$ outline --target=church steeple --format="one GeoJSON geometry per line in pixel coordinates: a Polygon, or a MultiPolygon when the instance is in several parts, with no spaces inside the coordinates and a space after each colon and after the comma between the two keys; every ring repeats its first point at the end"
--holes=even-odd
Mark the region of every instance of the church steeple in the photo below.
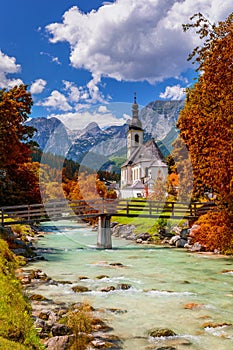
{"type": "Polygon", "coordinates": [[[134,93],[134,102],[132,106],[132,118],[129,124],[129,128],[127,138],[127,158],[129,158],[134,151],[143,143],[143,133],[142,124],[139,118],[139,113],[138,106],[136,98],[136,93],[134,93]]]}
{"type": "Polygon", "coordinates": [[[142,124],[140,120],[139,119],[139,114],[138,105],[136,99],[136,91],[134,94],[134,102],[132,106],[132,118],[129,124],[129,129],[137,129],[142,130],[142,124]]]}

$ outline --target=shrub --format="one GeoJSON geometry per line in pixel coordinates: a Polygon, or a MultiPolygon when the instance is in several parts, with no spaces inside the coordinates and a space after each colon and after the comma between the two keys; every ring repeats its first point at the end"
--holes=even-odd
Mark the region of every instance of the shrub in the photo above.
{"type": "Polygon", "coordinates": [[[90,313],[91,309],[90,305],[86,303],[84,303],[78,308],[79,309],[74,311],[70,311],[68,315],[68,320],[67,325],[71,328],[75,338],[71,348],[73,350],[85,350],[89,341],[89,339],[88,335],[92,330],[92,318],[90,313]]]}
{"type": "Polygon", "coordinates": [[[233,254],[233,226],[230,218],[228,214],[224,210],[220,210],[215,212],[210,212],[206,214],[201,216],[196,223],[199,226],[194,235],[194,242],[199,242],[203,246],[204,246],[207,251],[213,251],[217,250],[221,253],[233,254]]]}

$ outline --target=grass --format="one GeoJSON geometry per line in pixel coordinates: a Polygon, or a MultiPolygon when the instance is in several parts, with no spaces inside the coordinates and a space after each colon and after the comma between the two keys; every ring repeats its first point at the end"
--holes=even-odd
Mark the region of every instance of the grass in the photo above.
{"type": "MultiPolygon", "coordinates": [[[[157,234],[160,228],[165,228],[169,231],[171,231],[172,227],[176,226],[180,226],[184,224],[187,220],[175,219],[168,219],[161,216],[165,215],[169,215],[170,213],[161,210],[160,212],[161,218],[154,219],[156,218],[146,218],[140,217],[140,214],[148,213],[148,203],[143,200],[137,199],[137,203],[135,203],[135,198],[133,198],[132,204],[136,204],[140,206],[139,211],[135,210],[131,212],[138,215],[137,217],[125,217],[113,216],[111,221],[124,225],[132,225],[136,226],[134,233],[139,234],[145,232],[152,234],[157,234]],[[145,208],[145,210],[142,209],[145,208]]],[[[125,213],[125,210],[119,210],[119,212],[125,213]]]]}
{"type": "Polygon", "coordinates": [[[11,341],[2,337],[0,337],[0,346],[1,350],[28,350],[28,347],[19,343],[17,343],[13,341],[11,341]]]}
{"type": "Polygon", "coordinates": [[[7,244],[4,240],[0,239],[0,349],[10,350],[13,349],[19,350],[30,349],[35,350],[44,349],[40,342],[33,324],[31,316],[31,308],[29,302],[23,294],[22,287],[15,275],[15,269],[19,266],[19,262],[13,253],[9,249],[7,244]]]}
{"type": "Polygon", "coordinates": [[[74,311],[70,311],[68,315],[68,323],[67,321],[68,326],[72,329],[72,333],[74,334],[74,342],[71,347],[71,350],[85,350],[90,340],[90,339],[87,334],[90,334],[92,330],[92,318],[90,312],[90,305],[85,303],[80,306],[78,310],[74,311]]]}
{"type": "Polygon", "coordinates": [[[137,234],[144,233],[142,232],[147,232],[153,235],[157,233],[160,228],[165,228],[168,230],[166,231],[171,231],[173,226],[180,226],[182,225],[187,221],[185,220],[165,219],[161,218],[156,219],[148,218],[140,218],[140,216],[133,218],[123,217],[119,217],[113,216],[112,218],[112,222],[117,222],[118,224],[127,225],[134,225],[136,226],[134,232],[137,234]]]}

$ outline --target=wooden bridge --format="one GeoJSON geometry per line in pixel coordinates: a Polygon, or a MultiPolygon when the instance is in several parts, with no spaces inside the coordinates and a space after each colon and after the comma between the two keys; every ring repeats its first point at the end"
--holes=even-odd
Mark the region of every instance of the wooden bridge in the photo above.
{"type": "Polygon", "coordinates": [[[73,220],[78,219],[87,220],[93,218],[98,218],[98,233],[97,246],[104,248],[112,248],[110,225],[111,216],[148,218],[161,219],[185,219],[194,221],[200,216],[213,208],[213,203],[202,203],[194,202],[190,203],[184,202],[165,202],[136,199],[127,200],[123,199],[108,199],[100,198],[92,200],[84,200],[51,202],[40,204],[25,205],[0,207],[1,219],[1,226],[3,227],[7,225],[33,223],[37,223],[45,221],[68,220],[73,220]]]}

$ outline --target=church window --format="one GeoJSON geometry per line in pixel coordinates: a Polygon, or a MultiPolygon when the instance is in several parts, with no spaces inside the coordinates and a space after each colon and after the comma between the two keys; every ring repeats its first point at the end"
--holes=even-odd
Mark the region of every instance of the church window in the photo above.
{"type": "Polygon", "coordinates": [[[139,143],[139,135],[137,133],[135,136],[135,143],[139,143]]]}

